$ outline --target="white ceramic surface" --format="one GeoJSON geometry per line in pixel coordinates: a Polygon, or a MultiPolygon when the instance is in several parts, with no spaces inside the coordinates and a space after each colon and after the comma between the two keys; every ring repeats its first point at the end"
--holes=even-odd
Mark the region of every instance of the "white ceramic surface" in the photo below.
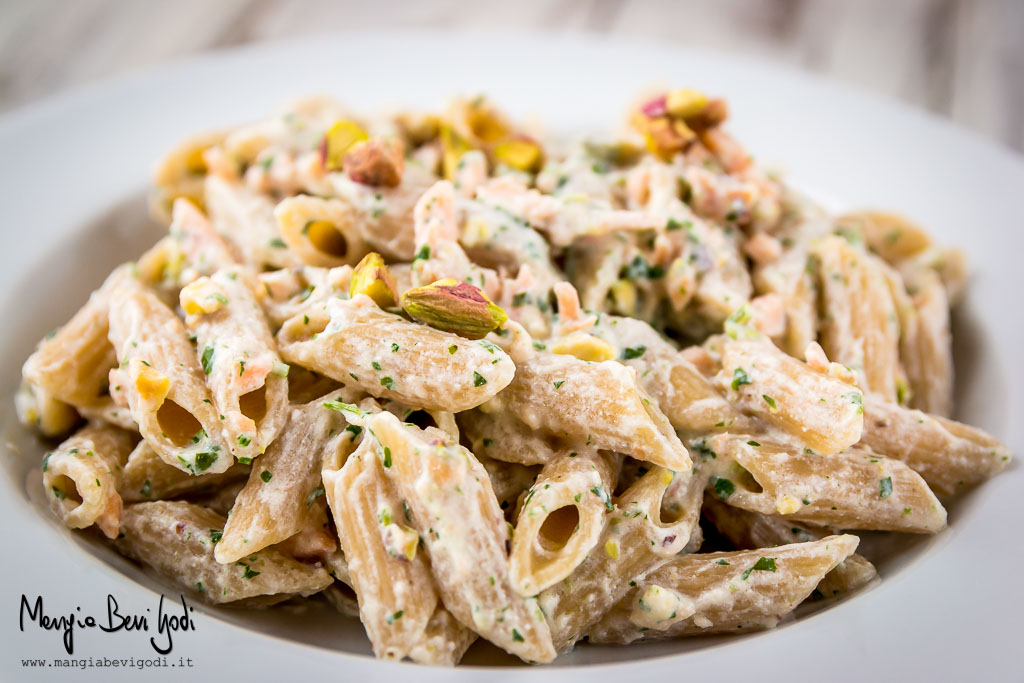
{"type": "MultiPolygon", "coordinates": [[[[106,614],[108,593],[116,596],[122,612],[149,613],[153,633],[108,633],[76,628],[74,658],[151,658],[158,592],[174,593],[104,548],[61,529],[45,514],[27,481],[44,447],[15,426],[9,403],[23,361],[40,335],[67,319],[116,263],[134,257],[160,233],[145,215],[144,194],[152,162],[186,133],[259,117],[290,97],[319,92],[333,93],[362,111],[389,105],[437,106],[452,93],[486,91],[514,115],[537,115],[559,132],[609,131],[621,123],[628,100],[649,84],[689,84],[728,97],[733,114],[730,126],[763,162],[784,168],[792,181],[839,207],[870,206],[901,211],[925,224],[942,242],[964,246],[974,267],[970,290],[955,316],[959,418],[994,432],[1020,454],[1024,439],[1024,368],[1015,352],[1024,347],[1024,323],[1021,319],[1024,159],[906,107],[802,74],[727,56],[670,47],[590,39],[520,35],[467,36],[387,32],[259,46],[209,55],[67,93],[0,119],[0,235],[0,319],[6,322],[0,342],[0,393],[6,445],[0,482],[0,513],[6,545],[0,575],[0,680],[138,678],[138,670],[22,668],[20,659],[65,657],[60,634],[17,623],[21,596],[43,595],[47,613],[106,614]]],[[[1024,606],[1024,589],[1016,575],[1024,565],[1024,547],[1012,533],[1021,528],[1024,475],[1016,466],[950,508],[950,529],[933,538],[894,535],[869,541],[883,581],[859,596],[774,631],[729,639],[700,639],[626,648],[583,647],[551,667],[523,667],[487,648],[474,649],[463,666],[453,671],[373,661],[359,625],[319,611],[304,615],[195,608],[196,631],[178,634],[168,664],[190,657],[196,668],[147,669],[145,676],[161,679],[233,677],[252,681],[309,672],[339,680],[417,679],[421,681],[602,680],[659,677],[772,680],[1020,679],[1014,656],[1022,632],[1016,615],[1024,606]]]]}

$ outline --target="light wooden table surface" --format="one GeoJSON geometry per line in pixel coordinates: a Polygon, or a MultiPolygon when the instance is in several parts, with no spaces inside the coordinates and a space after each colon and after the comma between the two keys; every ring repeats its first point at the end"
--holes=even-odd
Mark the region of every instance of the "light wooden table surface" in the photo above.
{"type": "Polygon", "coordinates": [[[9,109],[68,87],[208,49],[262,40],[380,27],[431,27],[462,30],[512,28],[639,38],[730,51],[789,64],[880,92],[931,110],[1018,150],[1024,150],[1024,0],[556,0],[346,0],[0,0],[0,109],[9,109]]]}

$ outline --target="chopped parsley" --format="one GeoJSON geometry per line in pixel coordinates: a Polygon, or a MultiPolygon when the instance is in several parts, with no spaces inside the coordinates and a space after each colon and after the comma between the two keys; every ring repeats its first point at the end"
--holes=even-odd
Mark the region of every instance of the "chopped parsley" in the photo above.
{"type": "Polygon", "coordinates": [[[478,372],[474,371],[473,375],[474,379],[473,378],[473,383],[475,387],[479,387],[487,384],[487,380],[478,372]]]}
{"type": "Polygon", "coordinates": [[[214,353],[214,346],[208,346],[202,351],[201,362],[205,374],[209,375],[212,370],[212,365],[214,353]]]}
{"type": "Polygon", "coordinates": [[[269,470],[264,470],[260,476],[263,482],[268,483],[272,478],[272,474],[269,470]]]}
{"type": "Polygon", "coordinates": [[[610,511],[614,509],[614,506],[609,495],[602,485],[591,487],[590,492],[597,496],[600,501],[605,505],[606,509],[610,511]]]}
{"type": "Polygon", "coordinates": [[[242,434],[237,437],[237,441],[240,446],[245,447],[249,446],[251,442],[251,438],[248,435],[242,434]]]}
{"type": "Polygon", "coordinates": [[[384,450],[383,465],[386,468],[390,468],[392,465],[392,455],[389,447],[384,446],[384,450]]]}
{"type": "Polygon", "coordinates": [[[726,500],[734,493],[736,488],[734,483],[728,479],[720,477],[713,477],[713,486],[716,493],[723,501],[726,500]]]}
{"type": "Polygon", "coordinates": [[[623,350],[622,354],[622,358],[626,360],[638,358],[644,355],[646,348],[643,344],[635,347],[628,347],[623,350]]]}
{"type": "Polygon", "coordinates": [[[380,379],[380,384],[388,389],[392,389],[394,384],[394,380],[390,377],[386,376],[380,379]]]}
{"type": "Polygon", "coordinates": [[[879,485],[879,497],[883,499],[887,498],[891,495],[893,488],[892,481],[892,477],[887,477],[880,480],[879,485]]]}
{"type": "Polygon", "coordinates": [[[559,380],[553,382],[553,386],[557,389],[561,389],[560,388],[565,382],[565,380],[559,380]]]}
{"type": "Polygon", "coordinates": [[[775,558],[764,557],[760,557],[754,565],[743,572],[742,576],[742,580],[747,580],[753,571],[765,571],[776,572],[777,570],[776,562],[775,558]]]}
{"type": "Polygon", "coordinates": [[[734,371],[731,387],[734,391],[738,390],[740,386],[753,383],[752,382],[749,376],[743,368],[737,367],[734,371]]]}

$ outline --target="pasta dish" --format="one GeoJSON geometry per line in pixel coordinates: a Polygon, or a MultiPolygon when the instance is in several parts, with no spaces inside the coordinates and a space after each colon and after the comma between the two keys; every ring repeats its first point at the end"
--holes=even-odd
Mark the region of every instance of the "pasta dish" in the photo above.
{"type": "Polygon", "coordinates": [[[550,662],[582,641],[611,644],[772,628],[805,602],[839,600],[877,580],[871,560],[857,552],[861,530],[935,535],[946,527],[945,503],[1003,469],[1012,456],[1003,444],[979,429],[954,421],[950,313],[966,283],[966,260],[905,218],[872,210],[833,216],[760,165],[728,131],[726,101],[684,88],[655,94],[632,106],[625,131],[611,139],[553,140],[510,119],[485,97],[457,99],[440,113],[404,112],[365,118],[324,97],[297,101],[266,120],[193,136],[157,162],[151,212],[169,228],[139,259],[116,268],[69,321],[42,340],[25,363],[16,405],[20,421],[50,442],[41,464],[44,496],[62,524],[100,537],[196,599],[248,608],[326,600],[345,616],[359,618],[377,657],[453,666],[478,637],[530,663],[550,662]]]}

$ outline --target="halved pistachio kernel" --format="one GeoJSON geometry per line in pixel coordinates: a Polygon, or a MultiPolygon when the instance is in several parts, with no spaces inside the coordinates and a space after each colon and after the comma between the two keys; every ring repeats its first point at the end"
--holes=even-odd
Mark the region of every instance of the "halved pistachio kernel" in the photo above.
{"type": "Polygon", "coordinates": [[[622,141],[611,143],[603,143],[587,141],[583,143],[585,151],[592,157],[616,166],[629,166],[638,161],[643,152],[643,148],[628,142],[622,141]]]}
{"type": "Polygon", "coordinates": [[[357,265],[353,271],[350,282],[349,289],[350,296],[354,297],[358,294],[364,294],[368,296],[382,309],[396,306],[398,302],[397,286],[394,278],[387,267],[382,256],[374,251],[364,257],[357,265]]]}
{"type": "Polygon", "coordinates": [[[496,160],[516,170],[532,173],[539,171],[544,159],[543,149],[536,141],[526,136],[516,136],[499,142],[494,148],[494,155],[496,160]]]}
{"type": "Polygon", "coordinates": [[[442,148],[442,168],[445,179],[454,180],[461,157],[467,152],[473,149],[472,145],[455,131],[448,123],[442,123],[440,130],[440,137],[442,148]]]}
{"type": "Polygon", "coordinates": [[[577,332],[562,338],[550,345],[550,350],[556,354],[571,355],[581,360],[596,362],[611,360],[615,359],[615,351],[607,342],[590,334],[577,332]]]}
{"type": "Polygon", "coordinates": [[[440,330],[451,332],[470,339],[479,339],[500,326],[508,319],[506,313],[489,299],[483,291],[469,284],[447,277],[426,286],[409,289],[401,295],[402,308],[414,319],[440,330]]]}
{"type": "Polygon", "coordinates": [[[708,106],[709,98],[704,93],[694,89],[685,88],[669,91],[665,96],[665,107],[669,117],[685,119],[698,115],[708,106]]]}
{"type": "Polygon", "coordinates": [[[336,171],[342,169],[345,155],[356,143],[368,140],[368,135],[359,125],[352,121],[344,119],[338,119],[325,134],[320,147],[321,162],[327,171],[336,171]]]}

